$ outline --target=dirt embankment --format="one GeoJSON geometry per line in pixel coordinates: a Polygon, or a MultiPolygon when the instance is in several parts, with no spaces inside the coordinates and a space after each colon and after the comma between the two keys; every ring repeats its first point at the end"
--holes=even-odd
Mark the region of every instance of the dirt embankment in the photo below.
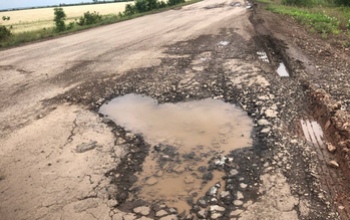
{"type": "Polygon", "coordinates": [[[257,32],[264,36],[268,36],[279,45],[281,55],[287,67],[292,73],[292,77],[299,82],[299,89],[305,90],[307,107],[306,105],[305,109],[310,118],[314,119],[321,125],[324,135],[324,140],[326,144],[321,149],[325,154],[323,166],[326,164],[330,167],[337,168],[329,175],[325,175],[324,183],[330,186],[329,189],[335,207],[346,220],[349,216],[349,200],[346,199],[349,189],[346,182],[350,181],[350,159],[349,155],[350,145],[350,80],[349,69],[350,57],[349,48],[343,47],[338,41],[337,36],[331,36],[327,39],[322,39],[320,35],[308,31],[307,27],[300,25],[292,19],[286,16],[274,14],[264,10],[264,4],[257,4],[253,15],[251,19],[255,26],[257,32]],[[277,42],[282,41],[282,44],[277,42]]]}

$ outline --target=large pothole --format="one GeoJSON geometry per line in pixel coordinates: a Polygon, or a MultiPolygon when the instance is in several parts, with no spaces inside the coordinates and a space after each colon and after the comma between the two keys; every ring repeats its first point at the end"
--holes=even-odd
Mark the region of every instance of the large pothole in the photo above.
{"type": "Polygon", "coordinates": [[[158,104],[156,100],[141,95],[129,94],[112,100],[100,108],[100,113],[111,119],[117,124],[134,133],[141,134],[152,147],[149,155],[145,160],[142,171],[136,174],[137,180],[131,191],[136,192],[131,197],[152,203],[164,203],[168,206],[177,208],[178,212],[190,211],[192,201],[206,195],[212,186],[223,178],[224,173],[215,169],[215,165],[219,166],[231,159],[220,155],[225,155],[234,150],[252,146],[252,140],[251,136],[253,123],[246,113],[234,105],[226,103],[220,100],[208,99],[187,102],[158,104]]]}

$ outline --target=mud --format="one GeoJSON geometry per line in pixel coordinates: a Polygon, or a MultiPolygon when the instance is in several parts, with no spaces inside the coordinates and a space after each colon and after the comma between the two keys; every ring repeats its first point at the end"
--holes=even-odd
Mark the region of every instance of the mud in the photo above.
{"type": "MultiPolygon", "coordinates": [[[[180,212],[188,212],[191,208],[187,201],[200,195],[205,195],[209,188],[223,177],[223,173],[213,172],[213,168],[208,167],[210,158],[221,153],[228,153],[233,150],[245,147],[251,147],[252,143],[251,136],[253,123],[246,113],[240,110],[236,106],[225,103],[221,100],[207,99],[196,101],[190,101],[173,104],[169,103],[158,104],[156,100],[141,95],[129,94],[121,97],[116,98],[101,106],[99,112],[121,126],[143,136],[147,142],[154,148],[146,159],[142,166],[142,172],[136,174],[137,181],[134,186],[140,191],[134,197],[153,203],[162,202],[171,207],[175,207],[180,212]]],[[[225,163],[225,159],[217,163],[225,163]]]]}
{"type": "Polygon", "coordinates": [[[169,103],[163,104],[157,104],[157,100],[142,96],[133,94],[129,94],[112,100],[100,108],[99,112],[115,122],[117,124],[135,133],[140,134],[144,137],[147,142],[154,146],[160,144],[174,146],[181,153],[191,153],[198,145],[205,149],[204,151],[216,150],[220,152],[228,152],[235,149],[244,147],[251,146],[250,136],[252,131],[252,121],[246,114],[233,105],[227,104],[220,100],[207,99],[196,101],[190,101],[173,104],[169,103]]]}

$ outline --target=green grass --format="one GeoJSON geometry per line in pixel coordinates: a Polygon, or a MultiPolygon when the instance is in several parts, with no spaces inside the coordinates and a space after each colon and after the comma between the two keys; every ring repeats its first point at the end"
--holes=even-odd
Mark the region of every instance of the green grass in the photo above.
{"type": "Polygon", "coordinates": [[[339,34],[340,32],[340,24],[339,20],[335,17],[332,17],[322,12],[317,12],[319,11],[314,12],[310,11],[312,9],[305,8],[301,8],[289,6],[277,5],[269,5],[266,9],[276,13],[277,13],[290,16],[292,17],[301,24],[309,26],[315,31],[322,34],[339,34]]]}
{"type": "Polygon", "coordinates": [[[273,12],[291,17],[301,24],[306,26],[313,32],[320,33],[324,39],[331,35],[345,34],[349,32],[350,28],[350,7],[342,7],[336,6],[324,0],[315,0],[312,6],[306,7],[289,6],[281,4],[281,0],[257,0],[258,2],[262,2],[266,4],[266,9],[273,12]]]}
{"type": "MultiPolygon", "coordinates": [[[[51,38],[69,34],[96,27],[124,21],[151,14],[162,12],[167,10],[180,8],[183,6],[195,3],[202,1],[203,0],[192,0],[176,5],[164,7],[165,8],[158,9],[143,13],[139,13],[128,16],[120,16],[112,14],[110,15],[103,15],[102,20],[97,23],[91,25],[81,26],[75,24],[73,29],[58,33],[55,32],[53,27],[30,31],[15,33],[8,38],[4,40],[0,41],[0,47],[2,49],[20,45],[25,43],[37,41],[51,38]]],[[[68,22],[65,23],[68,25],[68,22]]]]}

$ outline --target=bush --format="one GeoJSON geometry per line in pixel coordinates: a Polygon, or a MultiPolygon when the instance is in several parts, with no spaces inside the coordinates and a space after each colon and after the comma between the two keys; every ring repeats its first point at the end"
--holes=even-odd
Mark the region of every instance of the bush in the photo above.
{"type": "Polygon", "coordinates": [[[67,27],[67,30],[72,30],[74,27],[75,23],[74,22],[70,22],[67,27]]]}
{"type": "Polygon", "coordinates": [[[282,0],[282,3],[286,5],[301,6],[312,6],[314,4],[314,0],[282,0]]]}
{"type": "Polygon", "coordinates": [[[77,23],[77,24],[82,26],[83,25],[89,25],[97,23],[97,22],[102,20],[102,16],[97,12],[95,11],[92,13],[91,13],[88,11],[87,13],[86,11],[82,17],[81,16],[78,22],[77,23]]]}
{"type": "Polygon", "coordinates": [[[54,14],[55,30],[57,32],[61,32],[66,30],[65,22],[66,16],[66,15],[63,9],[61,8],[54,8],[54,14]]]}
{"type": "Polygon", "coordinates": [[[4,16],[3,15],[2,20],[7,21],[5,20],[10,20],[10,17],[8,16],[4,16]]]}
{"type": "Polygon", "coordinates": [[[126,16],[129,16],[135,14],[137,11],[135,6],[130,4],[127,4],[125,7],[124,13],[122,13],[126,16]]]}
{"type": "Polygon", "coordinates": [[[146,12],[150,10],[149,3],[147,0],[136,0],[135,5],[136,11],[140,13],[146,12]]]}
{"type": "Polygon", "coordinates": [[[169,0],[168,3],[169,7],[170,6],[178,4],[183,3],[186,1],[184,0],[169,0]]]}
{"type": "Polygon", "coordinates": [[[159,1],[161,2],[158,2],[158,8],[164,8],[168,5],[163,1],[159,1]]]}
{"type": "Polygon", "coordinates": [[[4,26],[0,25],[0,40],[4,40],[10,37],[11,35],[11,31],[7,28],[4,26]]]}
{"type": "Polygon", "coordinates": [[[335,3],[340,6],[350,6],[350,1],[348,0],[335,0],[335,3]]]}

